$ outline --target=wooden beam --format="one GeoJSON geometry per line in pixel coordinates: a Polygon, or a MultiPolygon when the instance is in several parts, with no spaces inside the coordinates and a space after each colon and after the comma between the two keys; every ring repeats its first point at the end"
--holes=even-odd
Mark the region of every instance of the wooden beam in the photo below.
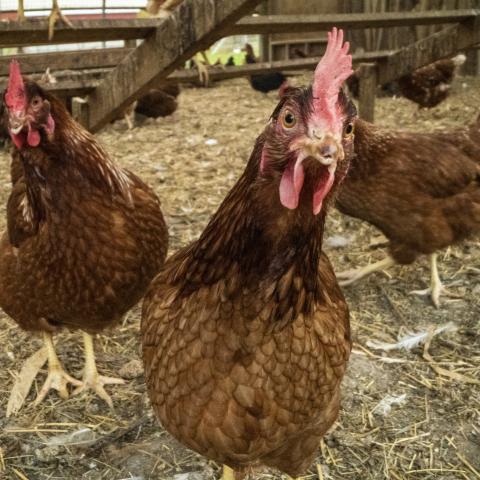
{"type": "Polygon", "coordinates": [[[476,43],[480,34],[478,26],[478,20],[480,17],[477,17],[474,24],[470,22],[448,27],[440,31],[399,50],[379,63],[378,68],[378,82],[382,85],[396,79],[421,67],[443,58],[451,57],[459,51],[468,49],[476,43]]]}
{"type": "Polygon", "coordinates": [[[372,63],[361,63],[358,68],[359,80],[359,114],[360,118],[372,123],[374,122],[375,101],[377,85],[377,75],[376,64],[372,63]]]}
{"type": "MultiPolygon", "coordinates": [[[[238,34],[254,34],[285,33],[329,30],[333,26],[350,29],[355,28],[376,28],[394,26],[428,25],[461,22],[479,15],[479,10],[471,9],[457,10],[410,12],[397,12],[357,14],[295,15],[260,16],[244,18],[230,28],[225,34],[231,35],[238,34]]],[[[77,43],[93,41],[124,40],[143,38],[152,33],[161,23],[161,19],[151,18],[138,18],[134,19],[103,19],[74,21],[74,29],[62,24],[56,26],[54,38],[49,42],[48,37],[48,21],[41,19],[30,19],[24,23],[14,22],[0,22],[0,47],[23,46],[50,44],[77,43]]]]}
{"type": "Polygon", "coordinates": [[[74,29],[60,23],[55,28],[55,33],[52,41],[48,40],[48,20],[32,19],[21,23],[17,22],[0,22],[0,47],[25,46],[48,44],[78,43],[95,41],[124,40],[144,38],[155,30],[162,21],[157,18],[141,19],[103,19],[74,21],[74,29]]]}
{"type": "Polygon", "coordinates": [[[462,22],[480,15],[480,10],[470,9],[462,10],[438,10],[415,12],[397,12],[346,14],[304,15],[271,15],[242,18],[230,31],[230,35],[253,34],[291,33],[316,32],[329,30],[334,26],[345,29],[376,28],[399,26],[432,25],[462,22]]]}
{"type": "MultiPolygon", "coordinates": [[[[32,54],[0,56],[0,76],[8,76],[10,62],[14,59],[20,62],[22,73],[26,74],[43,73],[48,66],[51,73],[55,76],[59,70],[87,70],[95,68],[109,68],[117,66],[134,49],[130,48],[108,48],[106,49],[84,50],[74,51],[32,54]]],[[[290,70],[300,68],[310,68],[318,63],[319,58],[306,58],[299,61],[290,68],[288,62],[277,62],[251,65],[255,70],[255,66],[262,65],[261,69],[290,70]]],[[[384,58],[395,51],[366,52],[353,55],[353,61],[370,61],[384,58]]],[[[255,73],[265,73],[263,71],[255,73]]],[[[234,78],[230,76],[225,78],[234,78]]]]}
{"type": "MultiPolygon", "coordinates": [[[[309,57],[306,58],[249,64],[239,66],[225,67],[209,67],[209,78],[213,81],[217,81],[277,71],[287,72],[305,70],[313,70],[317,65],[321,57],[309,57]]],[[[169,83],[180,83],[195,82],[198,78],[198,72],[195,70],[177,70],[168,77],[164,82],[169,83]]],[[[375,52],[366,52],[359,54],[352,54],[353,63],[385,59],[394,52],[386,50],[375,52]]]]}
{"type": "MultiPolygon", "coordinates": [[[[287,73],[292,71],[313,70],[319,62],[320,56],[284,61],[267,62],[229,67],[209,67],[209,78],[213,81],[219,81],[275,71],[281,71],[287,73]]],[[[105,68],[87,71],[52,71],[57,80],[55,84],[39,84],[44,88],[59,96],[83,96],[89,94],[98,86],[105,75],[109,73],[109,69],[105,68]]],[[[161,84],[184,83],[195,83],[198,79],[198,72],[194,69],[178,69],[161,82],[161,84]]],[[[367,52],[352,55],[354,63],[385,59],[394,52],[386,50],[387,51],[367,52]]],[[[8,82],[8,70],[0,80],[0,91],[4,90],[8,82]]],[[[33,74],[32,78],[38,81],[41,76],[33,74]]],[[[43,58],[43,54],[38,56],[43,58]]]]}
{"type": "Polygon", "coordinates": [[[107,48],[101,49],[71,51],[33,54],[27,54],[0,56],[0,76],[8,75],[10,61],[15,59],[20,62],[22,74],[29,74],[43,72],[48,66],[52,74],[58,70],[85,70],[93,68],[100,68],[113,67],[119,64],[134,49],[130,48],[107,48]]]}
{"type": "Polygon", "coordinates": [[[88,126],[92,131],[97,131],[114,118],[124,108],[147,92],[151,87],[158,84],[176,69],[180,67],[197,52],[207,48],[218,39],[230,34],[231,26],[255,7],[262,0],[184,0],[174,11],[170,17],[163,19],[156,30],[150,35],[110,73],[88,98],[89,107],[88,126]]]}

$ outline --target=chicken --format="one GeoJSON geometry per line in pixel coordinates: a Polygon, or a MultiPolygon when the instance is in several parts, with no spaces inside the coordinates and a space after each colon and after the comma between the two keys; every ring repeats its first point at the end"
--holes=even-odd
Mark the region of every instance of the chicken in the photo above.
{"type": "MultiPolygon", "coordinates": [[[[60,20],[73,29],[73,26],[69,19],[63,15],[58,3],[58,0],[52,0],[52,7],[48,22],[49,24],[48,35],[48,39],[52,40],[54,33],[55,24],[60,20]]],[[[24,11],[24,0],[18,0],[18,21],[23,21],[26,19],[24,11]]]]}
{"type": "Polygon", "coordinates": [[[0,306],[22,329],[42,333],[48,354],[49,370],[47,379],[37,398],[39,403],[51,388],[57,389],[62,397],[68,397],[67,383],[77,386],[75,394],[90,387],[111,406],[112,402],[104,388],[105,384],[121,383],[121,380],[100,376],[96,368],[91,335],[118,323],[126,312],[140,300],[150,282],[163,265],[168,245],[168,235],[158,199],[150,188],[133,174],[118,167],[94,137],[73,120],[61,102],[30,80],[22,78],[18,63],[12,61],[5,100],[8,116],[8,129],[14,145],[12,163],[12,190],[7,207],[7,231],[0,240],[0,306]],[[86,357],[83,381],[76,380],[64,371],[54,349],[52,335],[63,327],[83,330],[86,357]]]}
{"type": "Polygon", "coordinates": [[[421,107],[426,108],[431,108],[436,106],[448,97],[452,82],[459,68],[466,61],[466,55],[460,54],[453,58],[440,60],[415,70],[412,74],[403,76],[398,79],[398,84],[400,92],[404,97],[416,103],[421,107]]]}
{"type": "Polygon", "coordinates": [[[375,271],[381,270],[395,263],[410,264],[421,254],[431,255],[431,279],[430,288],[415,293],[430,294],[434,305],[438,307],[441,293],[449,293],[442,285],[437,271],[436,252],[480,232],[480,121],[466,129],[451,133],[441,132],[429,134],[388,131],[357,119],[355,126],[355,158],[337,199],[337,205],[341,212],[368,222],[382,231],[389,241],[389,257],[362,269],[349,271],[336,275],[347,285],[375,271]]]}
{"type": "MultiPolygon", "coordinates": [[[[452,82],[459,68],[465,61],[465,55],[461,54],[449,59],[443,59],[420,68],[407,75],[400,77],[397,81],[388,83],[382,86],[382,92],[387,95],[401,95],[419,105],[419,107],[428,108],[434,107],[446,99],[449,94],[452,82]]],[[[359,76],[357,70],[346,81],[350,93],[354,98],[358,98],[359,94],[359,76]]]]}
{"type": "Polygon", "coordinates": [[[126,108],[122,110],[112,122],[112,123],[118,120],[125,119],[129,130],[134,129],[135,118],[135,114],[138,113],[146,117],[155,118],[168,116],[174,113],[178,106],[176,99],[180,91],[179,85],[173,84],[158,88],[152,89],[138,100],[133,102],[126,108]]]}
{"type": "Polygon", "coordinates": [[[159,89],[152,89],[145,95],[138,100],[135,110],[138,113],[151,118],[155,118],[169,116],[176,110],[178,105],[175,97],[167,93],[163,87],[159,89]]]}
{"type": "MultiPolygon", "coordinates": [[[[285,83],[286,85],[287,77],[281,72],[270,72],[263,74],[255,74],[250,76],[249,79],[252,88],[261,92],[266,93],[272,90],[279,90],[285,83]]],[[[248,64],[252,64],[257,63],[253,48],[248,42],[244,47],[244,51],[246,52],[245,61],[248,64]]]]}
{"type": "Polygon", "coordinates": [[[141,329],[146,382],[153,407],[163,426],[178,439],[194,450],[224,465],[224,478],[241,479],[251,467],[261,463],[296,477],[307,469],[315,456],[321,438],[338,416],[341,384],[351,348],[348,309],[328,259],[321,249],[326,212],[339,184],[346,174],[353,151],[353,120],[356,109],[339,88],[351,71],[351,59],[341,31],[333,29],[325,55],[316,69],[313,87],[307,89],[293,88],[281,99],[264,131],[258,138],[245,170],[198,240],[168,259],[163,270],[152,283],[143,305],[141,329]]]}

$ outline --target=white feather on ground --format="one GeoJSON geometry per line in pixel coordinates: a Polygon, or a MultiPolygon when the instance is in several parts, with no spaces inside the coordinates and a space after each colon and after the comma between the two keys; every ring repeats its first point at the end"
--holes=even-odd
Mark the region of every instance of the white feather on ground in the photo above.
{"type": "Polygon", "coordinates": [[[402,405],[406,400],[407,395],[406,393],[398,395],[387,395],[376,405],[372,411],[372,413],[376,414],[380,414],[384,416],[388,415],[391,410],[393,405],[402,405]]]}
{"type": "MultiPolygon", "coordinates": [[[[387,351],[401,349],[410,350],[424,343],[430,337],[430,332],[428,329],[420,332],[407,332],[407,334],[399,338],[397,343],[389,343],[370,340],[366,342],[367,346],[375,349],[387,351]]],[[[456,331],[458,327],[452,322],[447,323],[436,328],[431,336],[432,337],[444,332],[451,332],[456,331]]]]}

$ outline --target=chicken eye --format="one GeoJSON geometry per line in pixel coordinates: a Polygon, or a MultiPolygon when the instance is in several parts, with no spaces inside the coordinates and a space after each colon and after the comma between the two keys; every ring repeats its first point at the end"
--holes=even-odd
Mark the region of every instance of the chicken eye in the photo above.
{"type": "Polygon", "coordinates": [[[295,126],[296,122],[296,118],[294,114],[290,111],[286,110],[282,118],[282,123],[285,128],[291,128],[295,126]]]}
{"type": "Polygon", "coordinates": [[[32,106],[36,107],[40,104],[40,100],[41,101],[39,97],[34,97],[32,100],[32,106]]]}
{"type": "Polygon", "coordinates": [[[354,127],[353,123],[348,123],[345,129],[345,135],[349,136],[353,133],[354,129],[354,127]]]}

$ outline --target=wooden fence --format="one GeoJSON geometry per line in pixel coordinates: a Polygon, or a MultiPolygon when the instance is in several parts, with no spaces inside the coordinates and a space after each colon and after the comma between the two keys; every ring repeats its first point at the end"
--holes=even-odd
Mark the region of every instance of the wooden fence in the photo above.
{"type": "MultiPolygon", "coordinates": [[[[401,49],[391,52],[372,52],[356,56],[355,61],[360,62],[360,115],[373,121],[373,104],[377,85],[386,83],[438,59],[448,57],[480,43],[480,10],[472,9],[461,10],[356,14],[245,16],[262,0],[185,0],[168,19],[81,20],[74,23],[74,29],[64,26],[57,26],[53,42],[58,44],[96,41],[144,39],[137,47],[91,51],[64,52],[18,56],[25,74],[43,71],[48,66],[52,69],[97,70],[93,73],[73,74],[48,87],[62,94],[88,94],[85,102],[74,102],[75,115],[92,131],[97,131],[115,117],[127,106],[154,86],[169,82],[191,81],[195,73],[178,69],[197,52],[206,49],[223,36],[239,34],[265,34],[288,32],[323,32],[335,26],[347,29],[381,28],[426,25],[449,25],[441,30],[401,49]]],[[[44,19],[22,23],[12,22],[0,23],[0,47],[47,44],[47,23],[44,19]]],[[[318,57],[212,70],[211,79],[222,79],[274,70],[295,70],[315,67],[318,57]]],[[[10,57],[0,57],[0,75],[6,75],[10,57]]]]}

